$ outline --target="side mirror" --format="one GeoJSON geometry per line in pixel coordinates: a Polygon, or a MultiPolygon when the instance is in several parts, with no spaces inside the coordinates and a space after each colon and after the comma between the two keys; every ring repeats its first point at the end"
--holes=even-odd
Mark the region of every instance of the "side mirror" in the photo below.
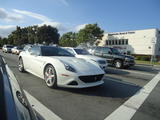
{"type": "Polygon", "coordinates": [[[29,52],[30,54],[31,55],[37,56],[32,52],[29,52]]]}
{"type": "Polygon", "coordinates": [[[107,53],[112,54],[112,52],[110,51],[107,53]]]}

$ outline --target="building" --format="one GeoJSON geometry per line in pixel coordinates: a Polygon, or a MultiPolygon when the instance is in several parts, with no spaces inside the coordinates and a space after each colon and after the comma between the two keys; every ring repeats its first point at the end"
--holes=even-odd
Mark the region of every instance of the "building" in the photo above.
{"type": "Polygon", "coordinates": [[[135,55],[146,55],[153,56],[151,55],[159,56],[160,58],[160,30],[158,29],[146,29],[144,30],[139,30],[131,31],[119,32],[109,33],[105,33],[102,39],[99,44],[99,46],[109,46],[117,48],[119,48],[122,52],[135,55]]]}

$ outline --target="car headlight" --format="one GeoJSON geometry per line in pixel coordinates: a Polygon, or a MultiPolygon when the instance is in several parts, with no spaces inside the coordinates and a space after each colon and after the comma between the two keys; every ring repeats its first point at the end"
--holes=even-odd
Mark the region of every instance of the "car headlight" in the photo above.
{"type": "Polygon", "coordinates": [[[104,60],[98,60],[98,63],[101,64],[106,64],[106,61],[104,60]]]}
{"type": "Polygon", "coordinates": [[[70,65],[66,63],[63,62],[64,65],[66,70],[73,72],[76,72],[75,68],[74,68],[70,65]]]}
{"type": "Polygon", "coordinates": [[[131,59],[127,57],[125,57],[126,62],[127,61],[130,61],[131,59]]]}
{"type": "Polygon", "coordinates": [[[89,59],[95,63],[95,65],[100,66],[98,67],[102,68],[99,62],[95,60],[91,59],[89,59]]]}

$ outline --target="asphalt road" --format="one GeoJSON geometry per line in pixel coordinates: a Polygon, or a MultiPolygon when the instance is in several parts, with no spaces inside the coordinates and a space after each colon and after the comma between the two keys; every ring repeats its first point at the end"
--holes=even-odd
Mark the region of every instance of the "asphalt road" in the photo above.
{"type": "MultiPolygon", "coordinates": [[[[20,73],[17,68],[18,60],[18,56],[16,55],[5,53],[0,52],[0,53],[5,59],[8,65],[11,69],[15,75],[21,86],[29,93],[33,96],[54,113],[64,120],[102,120],[106,118],[120,106],[126,101],[133,96],[151,80],[158,74],[160,68],[154,68],[150,66],[145,66],[137,65],[128,69],[117,69],[108,67],[105,77],[104,81],[104,85],[97,87],[81,89],[71,89],[65,88],[51,89],[46,86],[43,80],[29,73],[20,73]]],[[[160,83],[158,83],[149,96],[137,111],[132,118],[132,120],[160,120],[160,91],[160,83]]],[[[122,115],[126,115],[125,113],[122,115]]]]}

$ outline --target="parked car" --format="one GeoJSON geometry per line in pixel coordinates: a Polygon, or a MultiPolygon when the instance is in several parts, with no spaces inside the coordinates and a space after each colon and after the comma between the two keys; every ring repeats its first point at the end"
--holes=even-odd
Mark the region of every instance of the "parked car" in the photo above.
{"type": "Polygon", "coordinates": [[[102,68],[104,70],[106,70],[108,64],[106,60],[106,59],[101,58],[96,56],[91,55],[87,50],[83,49],[69,47],[65,47],[66,51],[67,50],[74,55],[75,55],[75,57],[84,59],[90,61],[88,62],[92,62],[94,65],[94,63],[99,65],[101,69],[102,68]]]}
{"type": "Polygon", "coordinates": [[[121,54],[116,48],[106,47],[96,47],[93,51],[93,52],[92,54],[97,56],[102,57],[107,59],[109,65],[115,66],[117,68],[123,68],[133,66],[135,65],[134,57],[132,56],[121,54]]]}
{"type": "Polygon", "coordinates": [[[10,50],[15,46],[11,45],[3,45],[2,50],[4,52],[9,53],[13,52],[10,50]]]}
{"type": "Polygon", "coordinates": [[[59,47],[49,46],[42,46],[36,45],[31,47],[27,50],[21,52],[19,56],[19,71],[22,72],[26,70],[27,71],[45,80],[47,86],[50,87],[54,88],[58,86],[74,88],[82,88],[96,86],[100,85],[104,83],[103,80],[104,72],[98,65],[94,64],[91,63],[82,59],[76,58],[71,53],[66,50],[59,47]]]}
{"type": "Polygon", "coordinates": [[[20,86],[14,75],[8,66],[5,62],[3,58],[0,55],[0,100],[0,119],[3,120],[38,120],[38,118],[35,111],[32,108],[26,97],[24,91],[23,93],[23,89],[20,86]]]}
{"type": "Polygon", "coordinates": [[[15,54],[19,55],[20,52],[23,51],[23,47],[21,46],[16,46],[11,49],[11,50],[13,54],[15,54]]]}

